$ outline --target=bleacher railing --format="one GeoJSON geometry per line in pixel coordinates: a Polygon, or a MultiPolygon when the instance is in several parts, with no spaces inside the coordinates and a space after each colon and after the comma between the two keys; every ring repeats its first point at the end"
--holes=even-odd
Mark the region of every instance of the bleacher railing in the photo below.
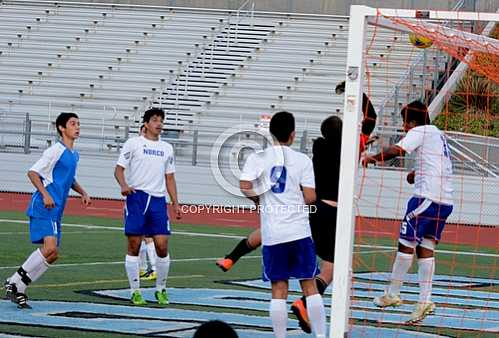
{"type": "MultiPolygon", "coordinates": [[[[499,139],[455,132],[446,132],[453,157],[454,170],[456,174],[477,175],[491,177],[499,177],[499,139]],[[485,153],[479,149],[487,149],[485,153]]],[[[49,124],[47,131],[42,131],[48,121],[33,119],[27,114],[23,119],[19,115],[11,116],[4,113],[0,117],[0,152],[12,152],[28,154],[32,152],[41,152],[59,139],[53,123],[49,124]]],[[[123,144],[128,138],[137,136],[138,129],[132,128],[133,121],[124,118],[122,122],[110,121],[86,120],[82,122],[80,139],[77,143],[78,150],[83,154],[102,157],[117,157],[123,144]]],[[[210,153],[214,142],[206,140],[216,139],[224,130],[225,126],[215,125],[208,125],[198,126],[192,125],[181,134],[166,127],[160,138],[173,145],[177,162],[188,165],[205,167],[210,165],[210,153]]],[[[298,150],[311,156],[312,142],[320,136],[319,130],[315,131],[308,128],[297,128],[297,137],[293,147],[298,150]]],[[[406,170],[412,168],[411,158],[402,160],[396,159],[392,162],[376,167],[391,170],[406,170]]],[[[394,137],[399,137],[403,135],[403,130],[383,127],[378,130],[379,139],[394,137]]],[[[381,144],[373,143],[368,151],[377,151],[381,144]]],[[[246,142],[253,143],[258,140],[253,136],[248,136],[246,142]]],[[[223,145],[223,150],[229,150],[234,145],[229,143],[223,145]]],[[[221,151],[226,156],[230,156],[228,152],[221,151]]],[[[222,159],[223,164],[231,161],[222,159]]],[[[256,127],[254,131],[262,131],[256,127]]]]}

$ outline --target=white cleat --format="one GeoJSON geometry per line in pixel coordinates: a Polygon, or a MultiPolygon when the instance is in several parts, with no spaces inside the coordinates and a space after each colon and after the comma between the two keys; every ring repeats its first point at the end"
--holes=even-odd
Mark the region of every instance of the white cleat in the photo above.
{"type": "Polygon", "coordinates": [[[425,319],[427,315],[432,314],[435,312],[435,304],[432,302],[426,302],[424,303],[417,303],[415,309],[412,313],[410,319],[405,323],[410,324],[415,324],[419,323],[425,319]]]}
{"type": "Polygon", "coordinates": [[[399,295],[384,294],[383,296],[375,297],[373,301],[376,306],[379,307],[383,308],[388,307],[394,307],[402,305],[402,301],[399,295]]]}

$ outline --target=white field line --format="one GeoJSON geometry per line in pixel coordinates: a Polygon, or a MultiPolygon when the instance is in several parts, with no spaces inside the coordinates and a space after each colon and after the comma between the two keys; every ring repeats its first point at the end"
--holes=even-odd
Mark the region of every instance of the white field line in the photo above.
{"type": "MultiPolygon", "coordinates": [[[[172,234],[176,235],[180,235],[198,237],[224,238],[235,239],[242,239],[246,236],[233,235],[217,234],[201,233],[191,232],[177,231],[173,231],[172,234]]],[[[444,254],[487,257],[499,258],[499,254],[471,252],[448,250],[436,250],[437,253],[444,254]]],[[[122,227],[98,226],[92,225],[76,224],[64,223],[63,225],[66,227],[72,227],[90,229],[101,229],[121,231],[123,230],[122,227]]],[[[396,250],[396,247],[391,246],[369,245],[356,244],[355,247],[366,248],[378,249],[387,250],[396,250]]],[[[20,220],[0,219],[0,223],[13,223],[26,224],[29,222],[25,220],[20,220]]]]}
{"type": "MultiPolygon", "coordinates": [[[[30,288],[52,288],[72,286],[93,285],[97,284],[101,284],[121,282],[128,282],[128,279],[113,279],[111,280],[103,280],[89,281],[77,282],[73,282],[58,284],[57,283],[53,284],[40,284],[30,285],[30,288]]],[[[204,275],[175,275],[171,276],[168,276],[168,279],[181,279],[204,278],[204,275]]]]}

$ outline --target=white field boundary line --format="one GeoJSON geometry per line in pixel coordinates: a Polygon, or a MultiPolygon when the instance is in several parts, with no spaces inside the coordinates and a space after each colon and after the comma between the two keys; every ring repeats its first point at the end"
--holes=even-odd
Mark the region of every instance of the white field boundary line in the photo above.
{"type": "MultiPolygon", "coordinates": [[[[247,237],[245,236],[233,235],[217,234],[201,233],[191,232],[177,231],[173,231],[172,234],[176,235],[180,235],[198,237],[224,238],[233,239],[242,239],[247,237]]],[[[470,252],[459,251],[449,250],[436,250],[437,253],[444,254],[448,254],[469,256],[490,257],[495,258],[499,258],[499,254],[488,253],[470,252]]],[[[124,229],[122,227],[100,226],[79,224],[63,223],[64,227],[72,227],[90,229],[101,229],[121,231],[124,229]]],[[[388,250],[396,250],[396,247],[392,246],[373,245],[369,245],[355,244],[356,247],[365,248],[388,250]]],[[[0,219],[0,223],[9,223],[28,224],[28,221],[24,220],[20,220],[0,219]]]]}

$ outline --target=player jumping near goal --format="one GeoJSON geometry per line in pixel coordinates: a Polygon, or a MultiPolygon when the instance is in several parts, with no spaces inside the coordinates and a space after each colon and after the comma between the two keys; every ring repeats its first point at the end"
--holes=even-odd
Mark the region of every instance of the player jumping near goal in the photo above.
{"type": "Polygon", "coordinates": [[[64,210],[70,189],[72,189],[81,195],[81,199],[84,206],[88,206],[91,202],[90,197],[75,179],[79,155],[73,148],[75,140],[79,137],[80,125],[78,116],[73,113],[61,113],[56,120],[56,128],[61,140],[44,151],[42,157],[28,170],[28,177],[36,189],[32,196],[27,213],[29,217],[30,237],[33,244],[41,244],[40,248],[35,250],[11,277],[7,279],[4,285],[6,297],[17,303],[19,308],[31,308],[27,302],[28,298],[25,293],[26,288],[33,282],[40,278],[46,271],[58,258],[58,248],[61,237],[61,223],[64,210]]]}
{"type": "Polygon", "coordinates": [[[131,300],[134,305],[142,305],[147,304],[140,293],[139,268],[139,250],[143,236],[153,237],[157,255],[156,262],[156,272],[157,276],[155,297],[159,305],[168,305],[168,298],[166,290],[166,282],[170,265],[170,258],[168,254],[168,235],[171,234],[166,205],[166,193],[168,192],[172,207],[178,219],[180,215],[180,208],[178,204],[176,184],[174,175],[175,169],[173,147],[169,144],[160,140],[165,115],[162,109],[153,108],[146,111],[143,117],[145,132],[140,136],[131,138],[125,142],[115,169],[115,177],[121,189],[121,195],[126,196],[125,207],[125,234],[128,239],[128,250],[125,261],[125,265],[131,291],[131,300]],[[124,171],[128,171],[127,180],[124,171]]]}
{"type": "Polygon", "coordinates": [[[446,221],[453,208],[452,193],[453,189],[451,180],[452,166],[449,149],[444,134],[435,126],[429,124],[429,117],[426,105],[418,101],[414,101],[403,108],[401,112],[404,124],[404,130],[407,134],[401,141],[372,156],[368,156],[363,159],[363,165],[385,161],[406,154],[415,153],[415,168],[407,175],[407,180],[410,184],[414,184],[414,193],[412,198],[408,201],[407,210],[401,223],[398,250],[393,266],[390,282],[384,294],[374,299],[374,304],[380,307],[398,306],[402,304],[400,292],[405,276],[412,264],[413,256],[415,251],[418,259],[418,278],[420,289],[419,300],[407,323],[417,323],[423,320],[426,316],[434,311],[436,305],[431,301],[432,281],[435,269],[435,263],[434,250],[441,237],[446,221]]]}

